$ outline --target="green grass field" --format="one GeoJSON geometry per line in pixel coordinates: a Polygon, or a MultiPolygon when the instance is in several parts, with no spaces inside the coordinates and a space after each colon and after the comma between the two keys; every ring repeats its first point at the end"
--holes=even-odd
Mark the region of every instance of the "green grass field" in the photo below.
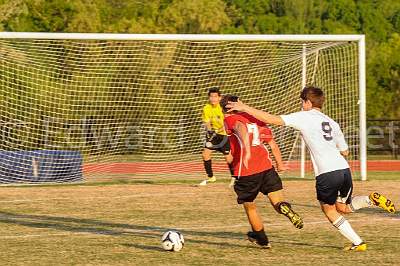
{"type": "MultiPolygon", "coordinates": [[[[197,179],[155,179],[130,181],[126,179],[84,184],[48,186],[14,186],[0,187],[0,265],[230,265],[308,265],[316,263],[323,265],[397,265],[400,246],[400,215],[387,213],[377,208],[363,210],[358,213],[347,216],[352,225],[369,245],[367,252],[351,253],[340,250],[347,242],[330,224],[324,217],[318,206],[315,196],[313,180],[302,180],[284,179],[286,196],[300,214],[304,216],[305,226],[303,230],[295,229],[286,218],[277,214],[260,194],[257,202],[273,247],[270,251],[259,249],[245,240],[245,233],[250,229],[242,207],[236,204],[234,192],[228,188],[226,179],[207,187],[195,187],[197,179]],[[181,252],[164,252],[160,246],[160,236],[168,229],[179,229],[184,235],[187,244],[181,252]]],[[[376,190],[385,194],[400,206],[400,173],[370,172],[370,181],[364,182],[355,181],[355,194],[365,194],[376,190]]]]}

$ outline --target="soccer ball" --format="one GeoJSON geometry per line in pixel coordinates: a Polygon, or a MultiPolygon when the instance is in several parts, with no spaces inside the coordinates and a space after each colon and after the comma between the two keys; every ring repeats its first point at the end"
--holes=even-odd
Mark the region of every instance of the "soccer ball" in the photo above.
{"type": "Polygon", "coordinates": [[[183,236],[180,232],[176,231],[168,231],[164,233],[161,239],[161,244],[163,249],[169,251],[179,251],[183,248],[184,244],[184,240],[183,236]]]}

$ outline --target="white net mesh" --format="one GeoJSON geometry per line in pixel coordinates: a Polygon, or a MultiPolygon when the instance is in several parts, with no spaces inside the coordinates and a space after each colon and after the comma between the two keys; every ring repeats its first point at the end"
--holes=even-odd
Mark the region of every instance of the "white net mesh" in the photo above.
{"type": "MultiPolygon", "coordinates": [[[[307,83],[322,87],[328,96],[324,111],[341,124],[350,146],[353,170],[358,171],[358,133],[359,129],[358,92],[358,48],[355,42],[200,41],[139,41],[2,39],[0,43],[0,132],[1,136],[0,171],[0,182],[61,182],[98,177],[102,178],[182,175],[203,177],[201,153],[203,147],[204,133],[201,118],[201,109],[207,101],[207,92],[210,87],[217,86],[225,93],[235,94],[249,104],[276,114],[282,114],[300,110],[299,94],[302,82],[302,50],[305,43],[307,51],[307,83]]],[[[297,132],[288,128],[274,128],[274,133],[283,155],[290,167],[289,176],[298,176],[300,139],[297,132]]],[[[214,171],[228,177],[228,171],[220,156],[214,156],[214,171]]],[[[311,173],[311,164],[307,161],[307,171],[311,173]]]]}

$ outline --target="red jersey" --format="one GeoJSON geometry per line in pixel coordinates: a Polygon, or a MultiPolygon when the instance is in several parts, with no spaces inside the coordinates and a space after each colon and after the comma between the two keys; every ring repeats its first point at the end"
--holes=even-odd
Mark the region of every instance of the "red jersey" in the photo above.
{"type": "Polygon", "coordinates": [[[272,132],[266,125],[265,123],[246,113],[237,113],[226,117],[225,116],[224,122],[226,131],[229,136],[231,151],[233,158],[232,164],[234,169],[234,176],[240,177],[253,175],[270,169],[273,167],[267,148],[263,144],[263,142],[268,142],[273,139],[272,132]],[[248,168],[246,168],[242,161],[244,157],[245,148],[241,145],[239,137],[235,134],[234,129],[236,123],[242,122],[247,127],[247,131],[249,135],[250,147],[250,158],[248,162],[248,168]]]}

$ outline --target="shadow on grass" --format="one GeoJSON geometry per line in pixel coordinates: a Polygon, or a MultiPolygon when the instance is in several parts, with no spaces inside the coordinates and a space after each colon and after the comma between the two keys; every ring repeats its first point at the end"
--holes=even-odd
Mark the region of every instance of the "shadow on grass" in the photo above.
{"type": "Polygon", "coordinates": [[[125,243],[127,244],[123,244],[121,245],[129,248],[133,248],[145,250],[150,251],[165,252],[161,247],[155,246],[145,245],[133,243],[128,243],[130,244],[125,243]]]}
{"type": "MultiPolygon", "coordinates": [[[[218,246],[220,248],[230,248],[228,247],[255,249],[260,249],[257,246],[248,242],[243,241],[243,245],[226,243],[215,242],[204,240],[198,240],[189,238],[190,243],[195,244],[202,244],[218,246]]],[[[160,247],[161,243],[158,243],[158,245],[153,245],[153,246],[134,243],[125,243],[121,245],[129,248],[133,248],[140,249],[147,251],[164,252],[166,251],[164,250],[160,247]]]]}
{"type": "MultiPolygon", "coordinates": [[[[147,238],[153,238],[158,243],[162,234],[168,230],[174,230],[170,228],[151,226],[109,222],[93,219],[53,216],[44,215],[22,214],[0,211],[0,223],[7,224],[11,224],[29,227],[33,228],[50,229],[67,232],[114,236],[131,236],[147,238]]],[[[241,233],[226,231],[212,231],[180,230],[191,243],[214,245],[221,247],[259,248],[245,241],[245,236],[241,233]],[[217,238],[223,241],[213,241],[201,239],[194,239],[195,236],[217,238]],[[226,241],[231,239],[238,240],[243,239],[243,244],[230,243],[226,241]]],[[[335,246],[329,246],[321,244],[311,243],[305,243],[292,241],[288,241],[280,236],[273,234],[268,234],[274,243],[278,243],[287,245],[326,248],[338,248],[335,246]]],[[[160,251],[163,249],[153,246],[149,246],[134,243],[130,244],[124,244],[136,248],[155,251],[160,251]]]]}
{"type": "Polygon", "coordinates": [[[377,207],[372,207],[374,208],[365,208],[357,210],[356,213],[365,214],[370,214],[376,216],[381,216],[393,218],[397,219],[400,218],[400,212],[398,211],[397,211],[394,213],[389,213],[386,211],[382,209],[377,207]]]}
{"type": "MultiPolygon", "coordinates": [[[[122,236],[131,236],[147,238],[154,238],[158,242],[164,232],[168,230],[172,230],[172,228],[150,226],[118,223],[106,222],[94,219],[87,219],[67,217],[49,216],[45,215],[17,214],[8,212],[0,211],[0,223],[7,224],[12,224],[34,228],[49,229],[74,233],[83,233],[99,235],[122,236]]],[[[191,230],[179,230],[184,234],[188,236],[194,236],[211,237],[225,239],[243,238],[242,234],[231,232],[206,232],[191,230]]],[[[244,246],[225,242],[214,242],[199,240],[191,240],[191,242],[195,242],[221,246],[238,247],[242,247],[244,246]]]]}

